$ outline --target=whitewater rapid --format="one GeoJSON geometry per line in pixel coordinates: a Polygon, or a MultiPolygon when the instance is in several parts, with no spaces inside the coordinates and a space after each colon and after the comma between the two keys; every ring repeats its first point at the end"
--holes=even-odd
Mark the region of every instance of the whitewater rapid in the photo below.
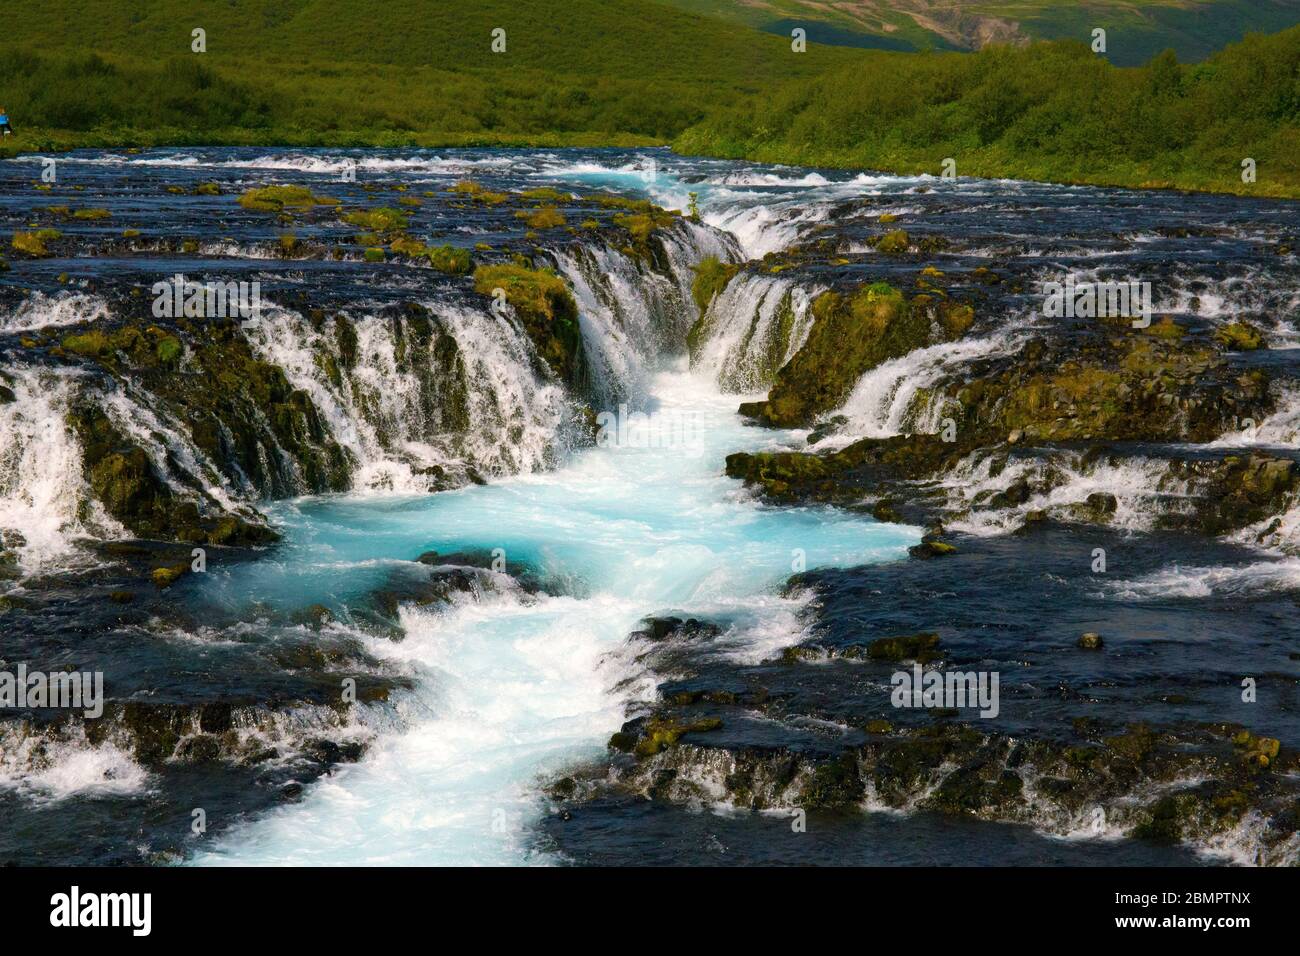
{"type": "Polygon", "coordinates": [[[500,549],[508,571],[529,566],[549,582],[565,582],[562,594],[527,595],[501,574],[494,586],[445,606],[402,608],[403,639],[369,638],[369,650],[411,673],[416,689],[398,704],[406,729],[379,737],[361,763],[345,766],[308,788],[301,801],[234,829],[195,857],[199,864],[510,864],[552,861],[538,849],[530,826],[545,809],[538,784],[572,762],[599,757],[610,734],[654,692],[656,677],[634,659],[646,649],[627,638],[646,615],[672,613],[719,620],[727,626],[714,652],[747,662],[765,659],[803,638],[806,595],[782,595],[783,584],[797,567],[851,566],[902,558],[920,531],[826,509],[773,509],[757,504],[721,472],[725,453],[780,443],[785,435],[746,427],[735,413],[738,398],[685,371],[668,371],[651,378],[651,419],[628,418],[621,441],[577,453],[560,469],[419,498],[374,500],[353,496],[300,501],[280,511],[287,537],[285,562],[234,572],[225,587],[261,600],[293,591],[299,601],[345,586],[361,566],[411,560],[425,550],[500,549]]]}

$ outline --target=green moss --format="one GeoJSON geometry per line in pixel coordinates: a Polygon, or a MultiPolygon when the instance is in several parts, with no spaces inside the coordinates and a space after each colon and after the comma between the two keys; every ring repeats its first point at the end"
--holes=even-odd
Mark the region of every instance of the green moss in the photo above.
{"type": "Polygon", "coordinates": [[[189,569],[188,564],[178,564],[173,566],[158,568],[152,571],[150,577],[154,584],[161,589],[169,587],[182,577],[189,569]]]}
{"type": "Polygon", "coordinates": [[[911,241],[908,233],[904,230],[894,230],[879,238],[875,245],[876,250],[884,254],[893,255],[906,253],[910,247],[911,241]]]}
{"type": "Polygon", "coordinates": [[[318,196],[306,187],[294,185],[273,185],[249,189],[241,195],[238,201],[242,207],[252,210],[270,212],[281,212],[290,208],[309,208],[319,205],[337,205],[338,201],[330,197],[318,196]]]}
{"type": "Polygon", "coordinates": [[[157,359],[161,364],[170,365],[176,362],[184,352],[183,346],[179,339],[169,335],[159,341],[156,350],[157,359]]]}
{"type": "Polygon", "coordinates": [[[647,245],[654,232],[661,228],[669,226],[678,218],[676,213],[650,206],[644,211],[631,214],[616,214],[613,218],[613,223],[626,230],[630,234],[639,253],[643,254],[647,251],[647,245]]]}
{"type": "Polygon", "coordinates": [[[425,254],[434,268],[445,273],[455,275],[468,274],[472,267],[472,260],[469,250],[450,245],[435,246],[426,247],[425,254]]]}
{"type": "Polygon", "coordinates": [[[111,214],[107,209],[99,208],[88,208],[76,210],[72,215],[73,219],[93,221],[110,218],[111,214]]]}
{"type": "Polygon", "coordinates": [[[1171,341],[1179,341],[1184,335],[1186,331],[1169,316],[1163,316],[1161,320],[1150,325],[1144,330],[1146,334],[1171,341]]]}
{"type": "Polygon", "coordinates": [[[635,744],[634,753],[640,757],[652,756],[663,750],[676,746],[682,736],[688,733],[703,733],[719,729],[722,725],[722,720],[715,718],[705,718],[689,723],[684,723],[674,720],[650,720],[645,726],[642,738],[635,744]]]}
{"type": "Polygon", "coordinates": [[[389,234],[405,230],[408,224],[408,216],[404,211],[391,207],[379,207],[372,210],[356,211],[345,214],[342,218],[346,222],[377,234],[389,234]]]}
{"type": "Polygon", "coordinates": [[[708,256],[701,260],[693,269],[694,275],[691,288],[692,296],[702,317],[716,295],[722,291],[739,270],[739,265],[722,261],[717,256],[708,256]]]}
{"type": "Polygon", "coordinates": [[[209,181],[197,185],[193,191],[193,195],[204,195],[213,196],[221,194],[220,183],[209,181]]]}
{"type": "Polygon", "coordinates": [[[34,232],[20,231],[14,233],[11,240],[11,245],[14,250],[33,257],[48,257],[49,252],[42,237],[41,232],[34,232]]]}
{"type": "Polygon", "coordinates": [[[62,347],[67,351],[88,356],[95,356],[102,355],[110,351],[112,346],[108,336],[100,330],[91,330],[85,333],[67,336],[62,340],[62,347]]]}
{"type": "Polygon", "coordinates": [[[878,283],[860,288],[850,296],[835,292],[824,293],[812,302],[813,326],[801,350],[779,371],[767,401],[745,411],[774,426],[792,427],[809,425],[817,414],[838,407],[864,373],[884,361],[902,356],[928,343],[930,334],[930,316],[925,309],[911,307],[900,292],[886,284],[878,283]]]}
{"type": "Polygon", "coordinates": [[[550,269],[533,269],[513,264],[479,266],[474,273],[475,291],[485,295],[496,295],[499,288],[509,304],[514,308],[541,355],[561,379],[572,385],[582,385],[585,375],[585,362],[576,304],[563,279],[550,269]]]}
{"type": "Polygon", "coordinates": [[[531,229],[543,229],[556,228],[566,224],[566,219],[562,212],[554,206],[543,206],[533,211],[523,210],[516,212],[516,217],[524,220],[531,229]]]}
{"type": "Polygon", "coordinates": [[[569,193],[560,191],[549,187],[542,187],[524,191],[521,195],[525,198],[531,200],[554,203],[568,202],[571,197],[569,193]]]}
{"type": "Polygon", "coordinates": [[[1219,327],[1214,334],[1215,340],[1231,351],[1249,351],[1258,349],[1263,346],[1263,337],[1259,330],[1247,323],[1238,321],[1219,327]]]}
{"type": "Polygon", "coordinates": [[[922,559],[948,556],[957,552],[957,547],[937,540],[927,539],[909,549],[909,555],[922,559]]]}
{"type": "Polygon", "coordinates": [[[408,236],[400,236],[389,244],[390,251],[413,258],[426,258],[434,268],[447,274],[458,275],[468,274],[472,266],[472,259],[468,250],[450,245],[430,246],[408,236]]]}
{"type": "Polygon", "coordinates": [[[364,250],[364,259],[368,262],[383,262],[385,259],[384,249],[377,247],[371,247],[364,250]]]}
{"type": "Polygon", "coordinates": [[[509,198],[508,194],[488,190],[476,182],[469,180],[464,180],[457,183],[452,187],[452,191],[466,196],[477,202],[481,202],[490,205],[499,205],[506,202],[509,198]]]}

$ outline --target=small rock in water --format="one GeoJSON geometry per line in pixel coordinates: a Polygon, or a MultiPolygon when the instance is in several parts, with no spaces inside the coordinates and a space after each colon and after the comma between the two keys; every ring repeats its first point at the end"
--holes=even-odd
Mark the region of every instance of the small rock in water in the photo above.
{"type": "Polygon", "coordinates": [[[1102,648],[1104,643],[1100,635],[1094,632],[1086,632],[1080,636],[1077,642],[1077,646],[1082,649],[1089,650],[1098,650],[1102,648]]]}

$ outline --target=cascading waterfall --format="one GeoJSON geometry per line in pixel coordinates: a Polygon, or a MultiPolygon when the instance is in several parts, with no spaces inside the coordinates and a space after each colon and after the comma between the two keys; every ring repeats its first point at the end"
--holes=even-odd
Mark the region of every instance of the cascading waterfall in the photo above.
{"type": "Polygon", "coordinates": [[[934,434],[940,431],[950,400],[933,392],[937,386],[959,376],[963,366],[979,359],[1016,352],[1024,341],[1023,337],[1012,334],[998,334],[987,338],[963,339],[917,349],[902,357],[887,361],[864,374],[841,407],[826,417],[846,419],[820,447],[831,448],[861,438],[884,438],[904,434],[934,434]]]}
{"type": "Polygon", "coordinates": [[[709,255],[729,262],[739,256],[736,244],[723,234],[683,219],[659,234],[660,246],[667,260],[663,270],[604,245],[581,246],[554,253],[560,271],[571,284],[579,309],[584,345],[592,370],[593,401],[602,409],[613,409],[622,401],[638,407],[646,399],[648,380],[663,355],[678,352],[696,315],[690,292],[694,264],[709,255]]]}
{"type": "Polygon", "coordinates": [[[63,560],[73,552],[75,539],[84,535],[119,537],[126,531],[87,499],[80,448],[65,419],[79,379],[77,373],[13,366],[6,371],[6,380],[16,400],[0,404],[0,531],[22,536],[15,541],[23,570],[32,573],[63,560]]]}
{"type": "MultiPolygon", "coordinates": [[[[652,377],[649,394],[663,414],[695,416],[697,442],[664,448],[649,440],[644,419],[630,423],[626,442],[579,451],[559,469],[420,498],[398,513],[367,505],[364,499],[301,506],[286,514],[287,548],[334,575],[311,583],[296,576],[280,584],[298,602],[315,598],[308,585],[327,592],[381,555],[415,555],[425,549],[501,549],[506,569],[545,568],[547,581],[567,581],[570,593],[526,595],[506,580],[438,607],[402,609],[403,641],[373,640],[373,652],[408,669],[417,682],[413,696],[399,705],[409,717],[409,730],[380,739],[366,759],[319,783],[303,801],[233,831],[199,859],[198,863],[517,863],[535,858],[528,830],[542,810],[535,779],[578,760],[597,757],[629,707],[652,696],[657,679],[636,662],[640,648],[626,639],[646,614],[681,613],[727,622],[716,652],[746,659],[768,657],[801,638],[806,597],[777,595],[774,590],[790,574],[792,555],[802,550],[809,566],[845,566],[897,558],[920,533],[845,513],[755,508],[716,467],[723,453],[768,441],[735,416],[735,399],[697,375],[671,370],[652,377]],[[365,537],[354,534],[359,509],[365,509],[365,537]]],[[[261,574],[259,596],[269,596],[264,571],[248,568],[232,589],[253,588],[250,575],[261,574]]]]}
{"type": "Polygon", "coordinates": [[[426,301],[428,340],[422,342],[420,320],[371,311],[335,316],[317,330],[301,313],[279,308],[268,310],[248,337],[259,357],[282,368],[293,386],[309,394],[335,440],[351,454],[354,489],[414,493],[464,483],[469,476],[501,475],[536,470],[553,461],[553,447],[570,413],[561,387],[536,376],[530,343],[510,319],[485,310],[426,301]]]}
{"type": "Polygon", "coordinates": [[[812,323],[810,311],[811,302],[823,289],[814,286],[810,288],[788,279],[743,272],[733,278],[711,303],[703,319],[704,337],[693,358],[694,366],[714,378],[728,391],[751,392],[769,386],[777,370],[789,360],[805,342],[812,323]]]}

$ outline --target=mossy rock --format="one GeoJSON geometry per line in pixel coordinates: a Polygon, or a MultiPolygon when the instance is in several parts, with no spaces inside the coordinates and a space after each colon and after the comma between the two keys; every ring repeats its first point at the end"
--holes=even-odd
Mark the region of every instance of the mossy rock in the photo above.
{"type": "Polygon", "coordinates": [[[464,180],[452,185],[451,191],[465,196],[476,202],[481,202],[488,205],[499,205],[508,201],[510,197],[505,193],[488,190],[480,184],[470,180],[464,180]]]}
{"type": "Polygon", "coordinates": [[[174,336],[169,335],[159,341],[156,348],[157,359],[162,365],[174,365],[184,353],[184,348],[180,340],[174,336]]]}
{"type": "Polygon", "coordinates": [[[954,546],[941,541],[933,540],[924,540],[919,544],[908,548],[909,555],[916,558],[926,559],[949,556],[956,553],[958,549],[954,546]]]}
{"type": "Polygon", "coordinates": [[[682,736],[688,733],[703,733],[721,729],[722,721],[717,718],[705,718],[687,723],[672,720],[649,720],[643,728],[642,735],[633,749],[636,756],[641,757],[653,756],[663,750],[675,747],[682,736]]]}
{"type": "Polygon", "coordinates": [[[550,269],[532,269],[516,264],[480,265],[474,272],[474,289],[483,295],[496,296],[498,289],[513,308],[536,347],[539,354],[561,380],[575,387],[585,387],[586,367],[576,303],[563,279],[550,269]]]}
{"type": "Polygon", "coordinates": [[[878,252],[888,255],[897,255],[906,253],[910,249],[911,241],[907,231],[899,229],[887,233],[876,240],[875,247],[878,252]]]}
{"type": "Polygon", "coordinates": [[[189,571],[189,565],[182,563],[174,565],[155,569],[151,572],[150,577],[155,586],[163,590],[171,586],[189,571]]]}
{"type": "Polygon", "coordinates": [[[691,289],[693,299],[702,317],[715,297],[723,290],[740,269],[739,265],[723,261],[715,256],[706,256],[693,269],[693,277],[691,289]]]}
{"type": "Polygon", "coordinates": [[[533,210],[519,210],[515,215],[526,222],[531,230],[541,230],[561,227],[566,224],[566,219],[562,212],[555,206],[543,206],[533,210]]]}
{"type": "Polygon", "coordinates": [[[249,210],[279,213],[292,208],[308,209],[318,205],[338,205],[338,200],[328,197],[316,195],[307,187],[295,185],[272,185],[250,189],[240,196],[238,201],[241,206],[249,210]]]}
{"type": "Polygon", "coordinates": [[[405,230],[409,222],[408,213],[392,207],[379,207],[371,210],[354,211],[343,215],[343,221],[375,234],[391,234],[405,230]]]}
{"type": "Polygon", "coordinates": [[[803,785],[798,800],[799,806],[806,809],[842,809],[857,805],[865,797],[865,785],[860,773],[856,755],[849,750],[838,758],[821,764],[803,785]]]}
{"type": "Polygon", "coordinates": [[[1245,322],[1237,321],[1217,328],[1214,334],[1215,341],[1221,344],[1230,351],[1250,351],[1260,349],[1264,343],[1263,337],[1259,330],[1245,322]]]}
{"type": "Polygon", "coordinates": [[[942,658],[939,635],[935,633],[921,633],[876,639],[867,645],[867,657],[872,660],[896,662],[912,660],[922,664],[928,663],[942,658]]]}
{"type": "Polygon", "coordinates": [[[44,240],[39,232],[19,231],[12,234],[11,245],[14,250],[34,258],[42,258],[50,255],[44,240]]]}
{"type": "MultiPolygon", "coordinates": [[[[803,346],[778,372],[767,401],[743,406],[741,412],[778,427],[805,427],[811,425],[818,414],[832,410],[842,404],[863,374],[883,363],[931,343],[934,328],[943,328],[932,303],[911,303],[896,289],[884,283],[863,286],[850,295],[826,291],[812,302],[813,325],[803,346]]],[[[961,335],[973,320],[973,312],[952,311],[947,325],[951,326],[950,336],[961,335]]]]}

